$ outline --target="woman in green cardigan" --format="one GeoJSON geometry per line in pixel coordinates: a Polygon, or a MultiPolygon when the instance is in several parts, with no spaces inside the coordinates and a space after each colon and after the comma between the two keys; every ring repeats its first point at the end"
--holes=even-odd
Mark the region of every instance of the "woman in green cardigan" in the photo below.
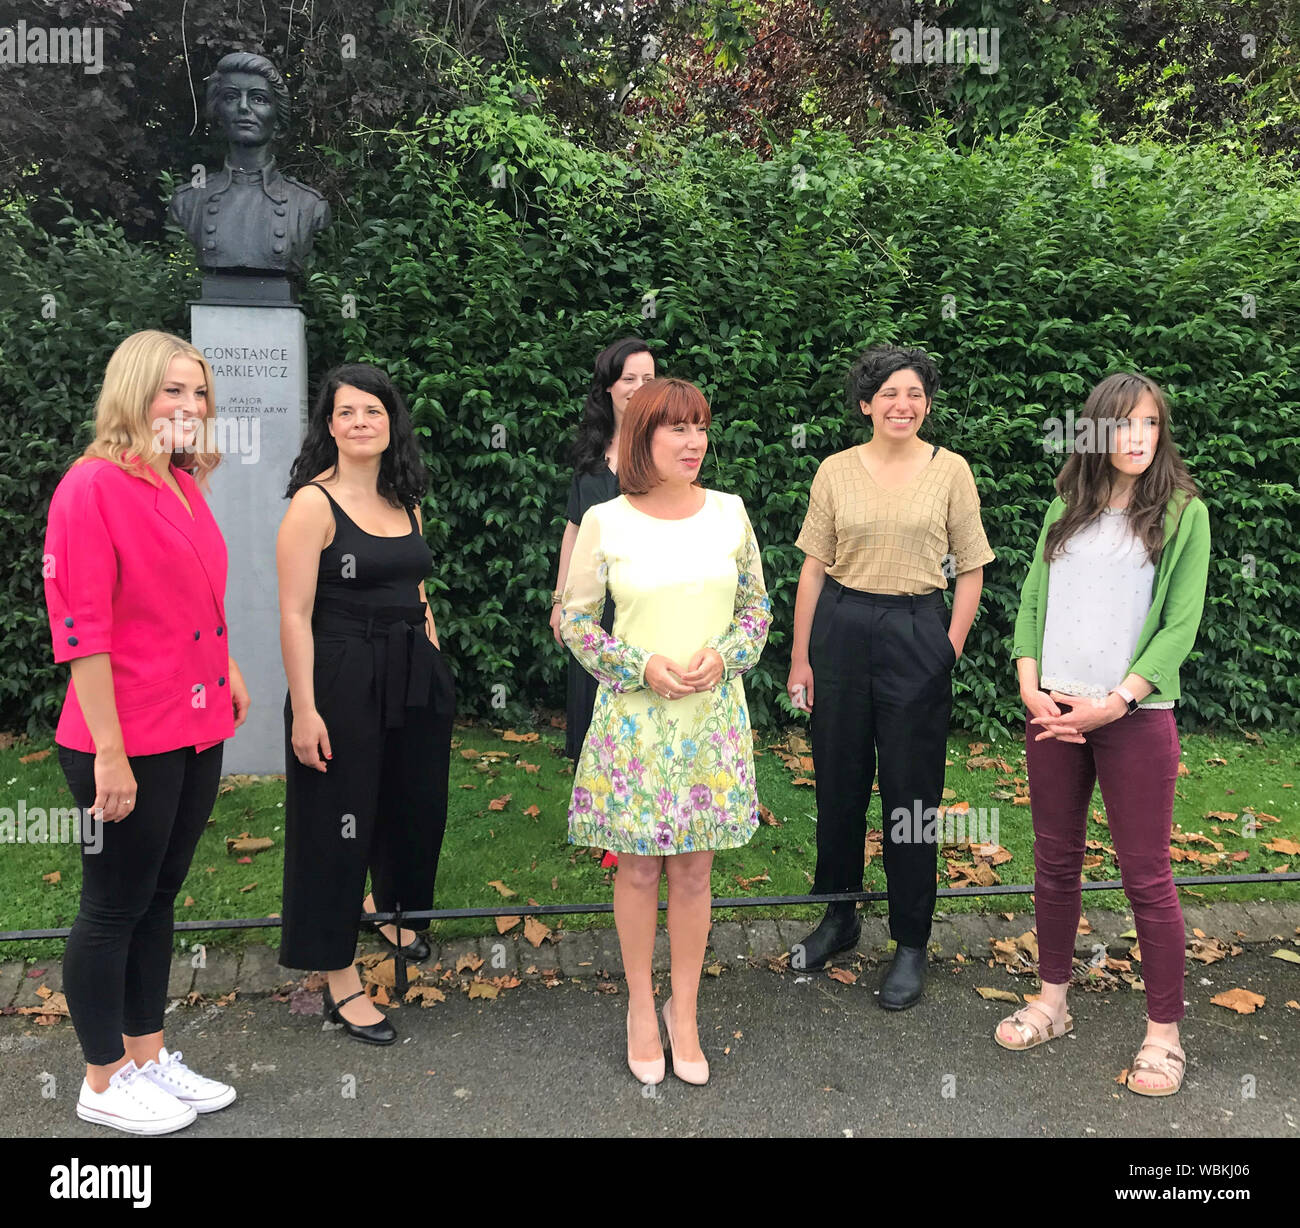
{"type": "Polygon", "coordinates": [[[1180,667],[1194,645],[1205,597],[1210,546],[1207,510],[1172,440],[1166,401],[1157,384],[1141,374],[1119,372],[1098,383],[1086,402],[1074,451],[1062,468],[1021,596],[1013,643],[1026,721],[1027,765],[1035,840],[1035,898],[1043,996],[999,1023],[994,1039],[1006,1049],[1028,1049],[1072,1030],[1066,999],[1079,916],[1087,815],[1094,784],[1099,782],[1127,896],[1135,914],[1148,1006],[1147,1035],[1130,1067],[1129,1090],[1159,1097],[1179,1091],[1186,1065],[1177,1025],[1183,1015],[1184,925],[1169,858],[1173,799],[1180,751],[1172,710],[1180,695],[1180,667]]]}

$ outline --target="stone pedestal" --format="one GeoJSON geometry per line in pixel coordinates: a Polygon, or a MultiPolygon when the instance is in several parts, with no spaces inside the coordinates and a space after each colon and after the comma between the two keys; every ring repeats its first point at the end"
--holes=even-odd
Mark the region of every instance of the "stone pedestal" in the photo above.
{"type": "Polygon", "coordinates": [[[205,298],[191,306],[191,341],[208,359],[213,371],[218,445],[225,459],[212,476],[209,503],[227,544],[229,567],[225,603],[231,653],[241,669],[252,699],[249,717],[224,749],[223,772],[265,774],[284,772],[283,708],[286,685],[280,650],[275,538],[288,503],[284,496],[291,464],[298,454],[307,421],[307,363],[304,314],[296,304],[240,305],[210,301],[205,287],[205,298]]]}

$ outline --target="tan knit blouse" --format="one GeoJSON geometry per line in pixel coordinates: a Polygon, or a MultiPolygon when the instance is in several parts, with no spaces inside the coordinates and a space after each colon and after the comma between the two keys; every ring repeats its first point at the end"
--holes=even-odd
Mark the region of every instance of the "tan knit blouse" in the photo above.
{"type": "Polygon", "coordinates": [[[827,574],[847,587],[882,594],[919,594],[948,587],[948,578],[990,563],[994,558],[982,526],[979,497],[969,465],[961,456],[942,447],[917,476],[900,488],[891,490],[878,485],[865,466],[860,445],[827,457],[819,466],[811,486],[808,509],[796,547],[828,564],[827,574]]]}

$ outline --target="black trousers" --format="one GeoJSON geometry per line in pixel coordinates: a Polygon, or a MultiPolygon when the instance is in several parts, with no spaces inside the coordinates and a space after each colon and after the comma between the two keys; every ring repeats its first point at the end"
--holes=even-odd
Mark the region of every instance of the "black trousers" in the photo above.
{"type": "MultiPolygon", "coordinates": [[[[102,847],[95,853],[83,845],[80,907],[66,945],[63,968],[64,990],[72,1020],[87,1063],[108,1066],[124,1056],[123,1035],[142,1036],[162,1031],[173,941],[173,908],[216,797],[221,771],[223,744],[197,752],[192,746],[164,753],[127,758],[137,783],[136,804],[123,820],[104,823],[102,847]]],[[[58,747],[58,758],[74,800],[83,811],[94,805],[94,754],[58,747]]]]}
{"type": "Polygon", "coordinates": [[[297,969],[333,970],[348,967],[353,961],[366,876],[369,871],[377,911],[430,909],[446,820],[451,732],[454,713],[454,682],[441,653],[426,640],[421,615],[411,631],[390,635],[395,622],[378,622],[362,634],[360,625],[339,619],[315,629],[314,685],[316,705],[328,732],[332,756],[324,773],[298,763],[291,745],[293,712],[289,696],[285,700],[286,823],[280,964],[297,969]],[[433,681],[419,703],[407,706],[401,693],[415,665],[392,659],[400,654],[432,654],[433,681]]]}
{"type": "Polygon", "coordinates": [[[888,885],[890,934],[901,945],[922,946],[928,941],[936,897],[936,824],[934,816],[943,788],[954,651],[947,637],[947,607],[939,590],[915,597],[872,594],[846,588],[827,576],[815,613],[809,647],[814,689],[811,728],[818,812],[818,851],[814,893],[862,890],[867,811],[874,777],[878,774],[882,810],[883,856],[888,885]]]}

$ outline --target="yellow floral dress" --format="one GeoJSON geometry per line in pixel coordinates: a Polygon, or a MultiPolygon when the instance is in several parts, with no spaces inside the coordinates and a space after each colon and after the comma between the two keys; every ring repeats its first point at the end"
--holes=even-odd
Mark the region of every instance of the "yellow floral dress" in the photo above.
{"type": "Polygon", "coordinates": [[[590,508],[583,517],[573,550],[563,601],[561,635],[574,654],[599,683],[590,727],[577,764],[569,817],[569,842],[626,853],[653,856],[736,847],[748,842],[758,825],[751,728],[741,675],[758,661],[772,620],[758,546],[741,498],[709,489],[700,512],[681,520],[661,520],[636,509],[624,495],[590,508]],[[693,655],[704,646],[718,650],[726,669],[715,688],[669,701],[646,687],[646,663],[658,652],[685,669],[693,655]],[[608,590],[617,608],[612,636],[599,626],[608,590]]]}

